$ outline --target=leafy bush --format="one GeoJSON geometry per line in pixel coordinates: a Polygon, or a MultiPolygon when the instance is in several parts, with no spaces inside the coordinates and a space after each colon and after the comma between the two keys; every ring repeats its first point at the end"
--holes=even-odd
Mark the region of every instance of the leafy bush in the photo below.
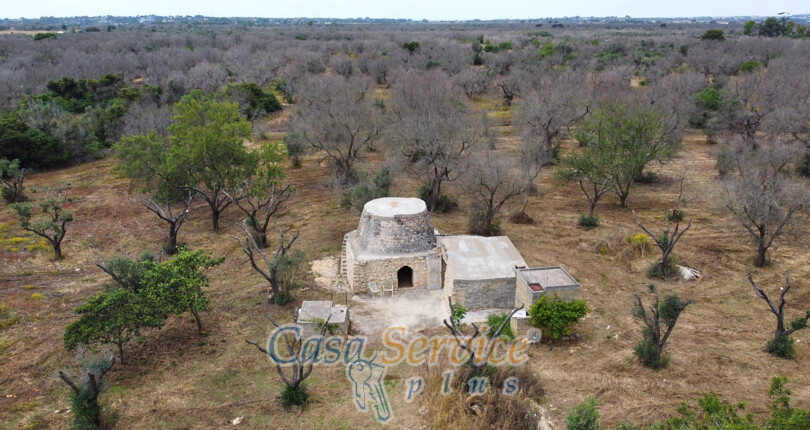
{"type": "Polygon", "coordinates": [[[306,271],[306,255],[304,251],[297,249],[290,252],[283,257],[277,271],[277,277],[281,290],[290,298],[281,305],[293,300],[290,292],[300,287],[300,283],[306,271]]]}
{"type": "Polygon", "coordinates": [[[13,311],[11,307],[1,302],[0,303],[0,329],[10,327],[17,323],[18,319],[17,315],[13,311]]]}
{"type": "Polygon", "coordinates": [[[720,109],[722,101],[722,93],[715,88],[711,87],[707,87],[697,94],[698,103],[700,107],[706,110],[713,111],[717,111],[720,109]]]}
{"type": "Polygon", "coordinates": [[[585,214],[581,214],[579,218],[578,223],[581,227],[588,229],[595,228],[599,226],[599,216],[595,215],[592,217],[585,214]]]}
{"type": "Polygon", "coordinates": [[[99,428],[101,413],[101,408],[97,401],[91,388],[85,385],[81,387],[78,393],[71,392],[71,410],[74,416],[73,430],[91,430],[99,428]]]}
{"type": "Polygon", "coordinates": [[[755,61],[751,60],[753,61],[748,61],[742,64],[739,69],[740,72],[745,73],[751,72],[759,68],[760,64],[759,62],[755,61]]]}
{"type": "Polygon", "coordinates": [[[796,355],[794,340],[789,336],[781,336],[770,339],[767,343],[766,349],[769,354],[782,358],[793,359],[796,355]]]}
{"type": "MultiPolygon", "coordinates": [[[[488,328],[487,335],[489,337],[493,337],[496,331],[500,326],[507,318],[509,314],[503,313],[493,313],[488,316],[487,320],[487,324],[488,328]]],[[[507,321],[501,333],[501,335],[506,337],[511,340],[515,337],[512,331],[510,322],[507,321]]]]}
{"type": "MultiPolygon", "coordinates": [[[[458,205],[450,196],[446,195],[441,195],[439,198],[434,210],[435,213],[445,213],[449,212],[458,207],[458,205]]],[[[428,185],[422,185],[418,190],[418,197],[424,201],[429,205],[430,200],[429,193],[429,189],[428,185]]]]}
{"type": "Polygon", "coordinates": [[[44,40],[49,39],[57,39],[57,34],[52,32],[39,32],[41,33],[37,33],[33,36],[33,40],[36,41],[44,40]]]}
{"type": "Polygon", "coordinates": [[[411,42],[407,42],[402,45],[403,48],[411,53],[415,52],[419,47],[420,45],[421,44],[417,41],[409,41],[411,42]]]}
{"type": "Polygon", "coordinates": [[[304,385],[294,389],[285,384],[281,394],[281,403],[284,408],[288,410],[293,406],[304,406],[308,403],[309,395],[304,385]]]}
{"type": "Polygon", "coordinates": [[[708,40],[725,41],[725,36],[723,30],[715,29],[709,29],[701,36],[700,40],[708,40]]]}
{"type": "Polygon", "coordinates": [[[685,211],[675,208],[677,209],[673,209],[672,213],[668,213],[666,216],[667,220],[674,222],[680,222],[684,220],[685,218],[685,211]]]}
{"type": "Polygon", "coordinates": [[[269,113],[280,111],[283,107],[274,94],[264,91],[258,84],[251,82],[244,82],[236,85],[229,86],[226,91],[226,95],[237,100],[240,104],[240,112],[250,120],[259,118],[269,113]]]}
{"type": "Polygon", "coordinates": [[[643,171],[635,180],[636,183],[645,184],[650,184],[655,182],[658,178],[658,174],[654,172],[648,171],[643,171]]]}
{"type": "Polygon", "coordinates": [[[566,430],[597,430],[601,429],[599,422],[600,415],[597,409],[597,404],[594,398],[592,396],[590,399],[575,406],[568,411],[566,422],[566,430]]]}
{"type": "Polygon", "coordinates": [[[19,160],[20,167],[49,168],[64,164],[68,158],[68,153],[54,138],[41,129],[29,127],[22,119],[18,111],[11,111],[0,114],[0,159],[19,160]]]}
{"type": "Polygon", "coordinates": [[[84,113],[88,107],[109,102],[118,97],[120,91],[124,86],[123,74],[106,74],[96,79],[75,79],[67,76],[61,79],[48,81],[46,86],[50,93],[36,97],[39,99],[48,100],[52,99],[69,112],[76,114],[84,113]]]}
{"type": "Polygon", "coordinates": [[[388,196],[390,187],[392,183],[392,175],[388,167],[383,166],[378,172],[372,181],[368,181],[362,174],[359,183],[343,191],[341,195],[341,206],[347,208],[351,207],[361,212],[365,204],[371,200],[388,196]]]}
{"type": "Polygon", "coordinates": [[[454,303],[452,307],[452,314],[451,318],[456,326],[460,326],[463,319],[466,315],[467,311],[464,307],[457,303],[454,303]]]}
{"type": "MultiPolygon", "coordinates": [[[[634,353],[641,363],[650,368],[657,370],[666,367],[669,362],[670,358],[667,354],[663,354],[655,347],[654,342],[645,334],[643,339],[634,346],[633,351],[634,353]]],[[[645,332],[647,329],[645,326],[645,332]]]]}
{"type": "Polygon", "coordinates": [[[647,235],[643,233],[640,233],[634,236],[628,236],[627,240],[629,245],[628,253],[627,253],[629,257],[643,257],[652,251],[652,245],[647,235]]]}
{"type": "Polygon", "coordinates": [[[658,260],[652,263],[648,270],[648,275],[651,277],[668,277],[679,272],[678,266],[682,265],[682,261],[681,257],[676,254],[672,253],[667,258],[663,274],[659,269],[658,260]]]}
{"type": "Polygon", "coordinates": [[[468,233],[471,234],[489,237],[501,234],[500,219],[495,215],[488,226],[487,221],[487,210],[484,202],[474,200],[470,206],[470,210],[468,214],[468,233]]]}
{"type": "Polygon", "coordinates": [[[554,294],[552,298],[548,298],[548,294],[544,294],[539,301],[530,307],[529,312],[533,326],[543,329],[544,333],[550,334],[554,340],[559,340],[562,336],[571,334],[571,326],[586,316],[589,311],[586,300],[566,301],[562,300],[558,295],[554,294]]]}

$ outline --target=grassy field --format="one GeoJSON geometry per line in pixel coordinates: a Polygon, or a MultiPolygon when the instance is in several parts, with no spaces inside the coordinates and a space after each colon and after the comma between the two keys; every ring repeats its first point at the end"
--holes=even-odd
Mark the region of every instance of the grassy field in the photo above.
{"type": "MultiPolygon", "coordinates": [[[[530,266],[563,265],[579,282],[593,312],[574,330],[582,337],[553,348],[532,346],[530,366],[543,384],[548,419],[561,429],[567,409],[593,395],[598,400],[605,425],[627,422],[645,424],[667,417],[684,400],[694,405],[699,394],[713,390],[729,402],[745,401],[760,421],[768,413],[767,388],[770,377],[780,374],[791,377],[795,406],[810,408],[810,330],[796,333],[798,358],[790,361],[772,357],[762,350],[776,322],[745,279],[749,270],[766,291],[776,291],[782,284],[784,271],[789,270],[793,283],[788,306],[793,313],[810,307],[808,235],[790,241],[782,240],[771,253],[771,265],[760,270],[753,267],[754,246],[722,205],[722,194],[714,167],[716,147],[706,144],[699,132],[690,132],[677,159],[655,169],[659,176],[651,184],[639,184],[623,209],[611,195],[597,209],[603,225],[593,231],[580,228],[575,224],[586,203],[577,186],[554,187],[551,180],[555,167],[545,168],[537,182],[539,193],[530,197],[525,210],[537,223],[517,226],[503,219],[503,228],[530,266]],[[675,292],[696,302],[684,312],[668,344],[673,358],[668,368],[657,373],[639,366],[632,355],[632,346],[640,337],[640,325],[630,315],[632,292],[644,292],[650,281],[645,274],[655,255],[631,258],[622,252],[627,237],[641,232],[632,220],[631,207],[645,223],[663,227],[663,215],[677,197],[679,176],[686,169],[684,209],[694,225],[675,249],[686,265],[704,272],[697,282],[655,282],[665,292],[675,292]]],[[[208,209],[197,201],[180,236],[192,249],[202,248],[227,260],[210,272],[211,310],[201,314],[207,333],[198,336],[192,318],[172,318],[161,331],[148,332],[143,343],[128,345],[129,363],[109,373],[110,390],[102,396],[108,418],[118,428],[225,428],[233,418],[245,417],[237,428],[365,428],[376,426],[369,414],[360,414],[350,402],[352,390],[341,367],[317,369],[308,381],[314,401],[305,411],[284,412],[277,399],[282,384],[268,360],[244,342],[244,338],[264,339],[271,330],[263,315],[269,312],[285,322],[291,319],[294,305],[281,308],[263,303],[266,285],[252,270],[231,235],[238,234],[239,213],[233,208],[224,213],[222,232],[212,233],[208,209]]],[[[31,198],[42,199],[45,189],[69,181],[75,217],[64,243],[65,261],[53,262],[39,240],[20,230],[11,211],[0,207],[0,305],[4,306],[7,324],[0,318],[0,428],[65,428],[69,422],[67,387],[56,377],[59,368],[75,373],[73,355],[64,351],[61,339],[64,326],[75,318],[73,311],[86,297],[99,291],[106,277],[95,265],[99,257],[157,251],[164,232],[161,222],[143,207],[127,181],[111,174],[112,160],[104,160],[31,176],[26,182],[31,198]]],[[[295,202],[279,220],[303,231],[297,245],[312,260],[339,253],[343,234],[357,227],[358,213],[339,208],[337,196],[329,184],[330,169],[309,157],[300,169],[288,169],[288,176],[297,186],[295,202]]],[[[428,402],[405,403],[402,380],[420,370],[403,366],[390,370],[388,380],[396,418],[391,428],[427,428],[428,402]]],[[[449,191],[459,200],[460,209],[450,214],[433,216],[433,224],[444,233],[465,232],[467,199],[459,185],[449,191]]],[[[511,152],[516,138],[508,131],[509,111],[493,109],[492,117],[504,124],[498,150],[511,152]]],[[[395,182],[393,195],[413,196],[417,185],[403,175],[395,182]]],[[[330,297],[327,291],[308,286],[296,292],[297,301],[330,297]]],[[[362,165],[370,171],[382,162],[382,153],[372,152],[362,165]]]]}

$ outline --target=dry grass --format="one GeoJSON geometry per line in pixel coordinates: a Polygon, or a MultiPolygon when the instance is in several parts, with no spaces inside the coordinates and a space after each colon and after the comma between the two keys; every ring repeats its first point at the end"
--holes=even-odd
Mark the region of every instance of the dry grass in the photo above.
{"type": "Polygon", "coordinates": [[[497,367],[490,378],[485,395],[471,395],[468,391],[466,384],[471,375],[471,367],[461,367],[456,370],[451,383],[452,391],[446,395],[441,393],[444,382],[443,367],[430,369],[422,375],[425,380],[424,403],[429,406],[428,415],[430,427],[439,429],[454,428],[508,429],[523,430],[537,428],[538,416],[537,406],[542,402],[544,394],[542,386],[536,375],[526,367],[497,367]],[[520,388],[517,394],[509,396],[502,393],[505,380],[510,377],[516,377],[520,388]]]}
{"type": "MultiPolygon", "coordinates": [[[[762,350],[775,322],[744,279],[749,270],[767,291],[777,290],[783,272],[789,269],[794,285],[788,306],[794,313],[810,307],[810,269],[807,237],[772,250],[772,266],[758,270],[751,265],[754,247],[719,203],[721,194],[713,167],[715,147],[706,145],[696,132],[686,140],[680,157],[659,168],[656,182],[637,186],[627,202],[645,223],[659,225],[678,192],[675,180],[687,165],[693,173],[686,179],[686,215],[694,217],[693,226],[675,250],[690,265],[706,275],[697,283],[657,282],[661,288],[695,300],[681,318],[668,346],[673,358],[668,368],[658,373],[641,367],[633,360],[632,345],[640,338],[640,327],[630,314],[631,293],[644,290],[649,281],[645,273],[655,254],[622,258],[620,254],[598,252],[600,241],[612,237],[616,244],[639,232],[628,208],[620,208],[616,198],[608,197],[597,209],[603,225],[589,232],[576,225],[586,203],[576,186],[553,187],[553,168],[547,168],[537,181],[539,193],[531,197],[525,211],[535,224],[502,223],[503,229],[531,266],[562,265],[579,281],[593,311],[576,328],[582,339],[555,348],[533,347],[527,370],[537,374],[545,391],[545,408],[552,422],[562,425],[567,408],[595,395],[605,423],[610,426],[627,421],[643,425],[670,415],[682,400],[694,403],[701,392],[714,391],[728,401],[745,401],[761,421],[767,412],[766,394],[769,377],[780,374],[791,377],[796,406],[810,408],[810,330],[797,332],[798,359],[790,362],[772,357],[762,350]]],[[[116,369],[108,376],[112,388],[103,401],[117,415],[119,428],[223,428],[235,417],[244,416],[243,428],[352,428],[374,426],[371,416],[359,413],[350,402],[351,389],[342,367],[317,369],[309,382],[314,403],[303,412],[285,413],[276,399],[282,385],[266,358],[245,344],[243,338],[262,339],[271,331],[262,314],[268,312],[289,321],[294,307],[282,308],[262,304],[263,280],[252,272],[230,234],[238,234],[239,212],[229,209],[222,220],[223,232],[211,233],[208,211],[198,202],[181,232],[181,241],[227,259],[211,271],[211,310],[201,315],[209,335],[198,337],[189,318],[171,319],[162,331],[148,332],[144,344],[128,346],[130,364],[116,369]]],[[[70,225],[64,248],[67,258],[53,263],[47,253],[22,249],[12,252],[0,247],[0,301],[12,309],[18,322],[0,331],[0,428],[19,428],[36,421],[58,428],[66,427],[70,414],[53,412],[69,407],[64,385],[55,378],[58,369],[71,367],[72,357],[61,348],[62,328],[74,318],[73,309],[100,288],[106,277],[94,265],[98,257],[159,249],[164,227],[142,207],[126,182],[110,173],[111,161],[106,160],[31,176],[26,185],[38,189],[70,181],[76,221],[70,225]],[[42,298],[34,301],[25,285],[35,285],[42,298]]],[[[309,157],[302,168],[287,172],[297,187],[296,203],[280,220],[303,230],[298,245],[312,259],[338,254],[344,233],[356,228],[357,214],[340,208],[334,191],[328,186],[330,170],[309,157]]],[[[429,417],[436,406],[425,399],[407,405],[401,383],[389,390],[396,416],[393,428],[435,427],[429,417]]],[[[460,187],[451,188],[462,209],[433,217],[434,226],[442,232],[464,232],[468,200],[460,187]]],[[[6,237],[23,237],[10,210],[0,208],[0,225],[8,224],[6,237]]],[[[417,184],[401,175],[393,187],[398,195],[414,195],[417,184]]],[[[308,287],[297,292],[298,300],[329,297],[327,292],[308,287]]],[[[497,150],[513,153],[516,137],[504,133],[497,150]]],[[[402,380],[420,370],[401,365],[388,373],[402,380]]],[[[383,161],[381,152],[371,153],[362,168],[373,170],[383,161]]]]}

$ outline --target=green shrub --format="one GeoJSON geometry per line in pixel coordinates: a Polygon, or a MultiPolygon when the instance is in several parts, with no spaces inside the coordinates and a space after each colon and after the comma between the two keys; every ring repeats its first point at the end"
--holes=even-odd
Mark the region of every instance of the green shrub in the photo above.
{"type": "MultiPolygon", "coordinates": [[[[447,213],[459,206],[450,196],[446,195],[441,195],[438,200],[435,207],[433,208],[433,212],[438,213],[447,213]]],[[[418,190],[418,197],[424,201],[429,205],[430,201],[429,188],[427,184],[421,186],[418,190]]]]}
{"type": "Polygon", "coordinates": [[[288,410],[293,406],[305,406],[308,401],[309,395],[304,385],[294,389],[287,385],[285,385],[281,394],[281,403],[284,408],[288,410]]]}
{"type": "Polygon", "coordinates": [[[544,334],[550,334],[553,339],[558,340],[563,336],[571,334],[571,326],[587,315],[589,311],[586,300],[566,301],[562,300],[558,295],[554,294],[552,298],[548,298],[548,294],[544,294],[541,299],[529,308],[529,313],[533,326],[543,329],[544,334]]]}
{"type": "Polygon", "coordinates": [[[798,171],[800,174],[806,177],[810,177],[810,153],[805,153],[802,158],[798,171]]]}
{"type": "Polygon", "coordinates": [[[725,36],[723,30],[715,29],[709,29],[701,36],[700,40],[708,40],[725,41],[725,36]]]}
{"type": "Polygon", "coordinates": [[[678,273],[678,266],[682,264],[682,258],[676,254],[673,253],[668,256],[665,266],[665,270],[662,274],[658,266],[658,261],[654,261],[651,265],[648,270],[648,275],[651,277],[667,277],[673,274],[678,273]]]}
{"type": "Polygon", "coordinates": [[[88,385],[80,386],[79,393],[71,392],[71,411],[74,415],[73,430],[91,430],[99,428],[101,413],[101,408],[92,390],[88,385]]]}
{"type": "Polygon", "coordinates": [[[269,113],[280,111],[282,107],[275,95],[269,92],[265,92],[258,84],[251,82],[245,82],[238,84],[229,86],[226,91],[227,95],[240,101],[240,112],[250,120],[261,117],[269,113]]]}
{"type": "Polygon", "coordinates": [[[294,301],[295,297],[289,292],[285,291],[281,291],[278,296],[275,297],[273,301],[276,304],[280,306],[284,306],[294,301]]]}
{"type": "MultiPolygon", "coordinates": [[[[503,313],[493,313],[488,316],[487,320],[487,324],[488,328],[487,335],[489,337],[493,337],[496,331],[500,326],[507,318],[509,314],[503,313]]],[[[510,322],[507,321],[501,333],[501,335],[506,337],[511,340],[515,337],[512,331],[510,322]]]]}
{"type": "Polygon", "coordinates": [[[41,33],[36,33],[33,37],[33,41],[38,41],[48,39],[57,39],[57,34],[52,32],[39,32],[41,33]]]}
{"type": "Polygon", "coordinates": [[[500,220],[498,216],[494,216],[489,224],[487,222],[487,210],[484,202],[475,199],[471,204],[469,213],[468,214],[468,227],[467,232],[470,234],[483,236],[487,237],[494,236],[501,234],[500,220]]]}
{"type": "Polygon", "coordinates": [[[65,163],[68,158],[68,152],[61,146],[57,140],[44,131],[34,127],[30,127],[23,120],[18,110],[0,113],[0,159],[19,160],[20,167],[47,168],[54,167],[65,163]]]}
{"type": "Polygon", "coordinates": [[[650,184],[655,182],[658,178],[658,174],[654,172],[648,171],[643,171],[635,180],[636,183],[645,184],[650,184]]]}
{"type": "Polygon", "coordinates": [[[372,181],[369,181],[365,175],[361,174],[360,182],[354,186],[344,190],[341,195],[341,206],[345,208],[353,208],[359,211],[363,210],[365,204],[369,201],[379,198],[388,196],[390,187],[392,183],[392,175],[390,171],[387,167],[383,166],[378,172],[372,181]]]}
{"type": "Polygon", "coordinates": [[[408,53],[412,53],[414,52],[419,48],[420,44],[418,41],[409,41],[411,42],[407,42],[402,45],[403,49],[404,49],[410,52],[408,53]]]}
{"type": "Polygon", "coordinates": [[[0,303],[0,329],[6,328],[12,326],[18,322],[18,317],[13,311],[11,307],[1,302],[0,303]]]}
{"type": "Polygon", "coordinates": [[[746,73],[751,72],[757,69],[760,65],[760,63],[752,60],[744,63],[740,66],[739,71],[743,73],[746,73]]]}
{"type": "Polygon", "coordinates": [[[452,314],[451,318],[456,326],[460,326],[463,319],[466,315],[467,311],[464,307],[457,303],[454,303],[452,307],[452,314]]]}
{"type": "Polygon", "coordinates": [[[670,357],[666,354],[661,353],[655,346],[653,341],[644,336],[644,339],[636,344],[632,350],[641,363],[647,367],[658,370],[666,367],[670,359],[670,357]]]}
{"type": "Polygon", "coordinates": [[[597,430],[601,429],[599,422],[600,415],[597,409],[597,404],[594,398],[592,396],[590,399],[575,406],[569,410],[566,420],[566,430],[597,430]]]}
{"type": "Polygon", "coordinates": [[[781,336],[770,339],[767,343],[766,349],[768,353],[775,356],[788,359],[793,359],[796,355],[794,340],[788,336],[781,336]]]}
{"type": "Polygon", "coordinates": [[[668,221],[677,222],[675,223],[680,222],[684,220],[685,218],[685,211],[675,208],[677,209],[673,209],[672,213],[668,213],[666,216],[668,221]]]}
{"type": "Polygon", "coordinates": [[[594,215],[593,217],[583,214],[581,214],[579,218],[578,223],[581,227],[588,229],[595,228],[599,226],[599,215],[594,215]]]}

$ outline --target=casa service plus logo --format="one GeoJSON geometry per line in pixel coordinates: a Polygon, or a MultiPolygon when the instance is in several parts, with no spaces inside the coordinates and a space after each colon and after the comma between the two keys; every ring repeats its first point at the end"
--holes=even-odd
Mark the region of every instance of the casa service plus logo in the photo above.
{"type": "MultiPolygon", "coordinates": [[[[388,368],[404,363],[413,366],[437,366],[441,364],[451,367],[442,372],[441,395],[449,395],[453,390],[452,385],[455,369],[469,361],[471,354],[461,346],[465,343],[451,335],[437,335],[430,337],[419,335],[409,337],[405,327],[397,326],[390,327],[382,334],[383,351],[368,351],[368,336],[356,336],[349,339],[339,336],[327,336],[315,335],[303,338],[301,325],[289,324],[278,327],[269,337],[267,350],[269,359],[277,366],[309,365],[318,366],[345,366],[347,378],[352,388],[352,401],[359,411],[366,413],[370,412],[377,421],[383,424],[390,423],[394,416],[389,394],[384,383],[388,368]],[[300,342],[299,356],[284,355],[281,348],[287,335],[300,342]]],[[[532,329],[523,336],[517,336],[511,340],[504,336],[492,339],[482,335],[474,339],[470,345],[475,364],[485,361],[492,366],[519,366],[529,360],[526,351],[531,339],[540,338],[532,329]]],[[[405,402],[413,402],[425,389],[425,379],[420,376],[413,376],[406,381],[403,393],[405,402]]],[[[487,377],[475,377],[467,381],[468,392],[473,395],[483,395],[489,390],[487,377]]],[[[504,395],[516,395],[520,390],[518,378],[510,377],[505,382],[502,388],[504,395]]]]}

